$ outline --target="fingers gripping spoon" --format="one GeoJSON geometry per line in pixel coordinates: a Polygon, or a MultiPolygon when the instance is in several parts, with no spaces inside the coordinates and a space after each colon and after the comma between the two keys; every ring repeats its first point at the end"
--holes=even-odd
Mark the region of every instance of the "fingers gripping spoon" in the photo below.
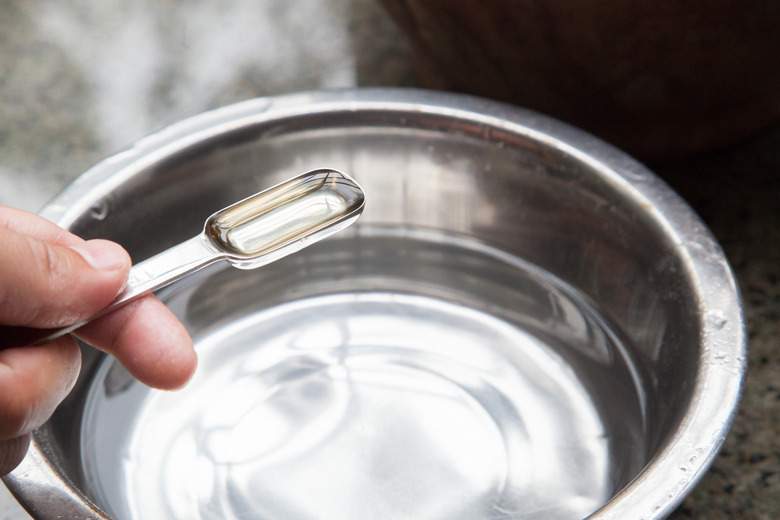
{"type": "Polygon", "coordinates": [[[0,327],[0,348],[44,343],[66,334],[103,315],[144,295],[166,286],[213,263],[225,260],[238,269],[255,269],[298,251],[351,225],[362,213],[365,197],[361,187],[348,175],[332,169],[318,169],[298,176],[240,201],[213,214],[207,219],[202,233],[132,267],[126,287],[110,305],[91,318],[61,329],[38,329],[23,327],[0,327]]]}

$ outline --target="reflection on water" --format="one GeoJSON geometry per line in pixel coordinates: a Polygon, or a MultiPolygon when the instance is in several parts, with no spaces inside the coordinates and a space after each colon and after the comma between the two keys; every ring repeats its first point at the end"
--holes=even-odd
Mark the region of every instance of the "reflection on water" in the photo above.
{"type": "Polygon", "coordinates": [[[377,229],[365,232],[360,241],[329,240],[258,272],[206,271],[193,290],[173,292],[171,303],[195,330],[200,361],[198,373],[185,390],[174,393],[153,392],[138,384],[126,386],[117,365],[109,361],[100,370],[84,411],[82,455],[87,483],[118,520],[154,518],[230,519],[313,518],[581,519],[602,504],[637,472],[642,462],[642,398],[636,378],[617,338],[584,302],[542,273],[484,246],[449,236],[436,242],[431,234],[377,229]],[[298,282],[300,292],[288,292],[298,282]]]}
{"type": "MultiPolygon", "coordinates": [[[[142,401],[126,446],[120,481],[97,472],[104,486],[126,486],[127,497],[115,506],[119,519],[163,517],[216,519],[249,518],[474,518],[514,516],[577,519],[595,509],[612,492],[608,468],[608,438],[593,404],[573,372],[534,338],[478,312],[424,298],[386,294],[326,297],[296,303],[253,316],[198,342],[202,369],[185,392],[155,394],[142,401]]],[[[99,407],[121,407],[124,396],[117,402],[100,403],[99,407]]]]}

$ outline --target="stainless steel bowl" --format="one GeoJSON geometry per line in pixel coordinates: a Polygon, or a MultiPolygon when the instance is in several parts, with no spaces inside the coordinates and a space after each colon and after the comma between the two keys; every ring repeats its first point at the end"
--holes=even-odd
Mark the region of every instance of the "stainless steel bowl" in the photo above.
{"type": "Polygon", "coordinates": [[[35,518],[197,519],[278,518],[650,519],[666,517],[703,475],[725,437],[735,413],[745,369],[744,327],[737,287],[719,245],[684,202],[643,166],[606,144],[561,123],[512,107],[467,97],[426,92],[382,89],[308,93],[249,101],[198,116],[153,135],[86,172],[42,211],[43,215],[85,237],[106,237],[124,244],[136,262],[198,233],[205,217],[232,202],[303,171],[323,166],[350,172],[367,190],[366,211],[356,227],[254,273],[217,266],[160,294],[191,331],[201,358],[197,376],[184,391],[153,392],[130,378],[120,365],[85,346],[80,384],[47,424],[35,433],[31,454],[5,482],[35,518]]]}

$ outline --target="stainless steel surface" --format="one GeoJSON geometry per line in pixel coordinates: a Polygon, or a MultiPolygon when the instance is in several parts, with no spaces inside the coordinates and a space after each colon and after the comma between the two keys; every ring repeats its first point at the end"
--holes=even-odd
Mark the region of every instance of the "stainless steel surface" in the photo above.
{"type": "Polygon", "coordinates": [[[158,290],[218,261],[225,260],[231,265],[240,269],[256,269],[311,245],[346,228],[358,219],[364,207],[364,195],[359,185],[346,174],[333,170],[319,169],[301,175],[238,202],[213,214],[207,219],[202,233],[164,251],[132,267],[125,287],[112,303],[92,318],[49,333],[35,343],[42,343],[58,338],[115,309],[151,292],[158,290]]]}
{"type": "Polygon", "coordinates": [[[192,331],[201,359],[199,373],[186,390],[173,394],[151,391],[132,381],[118,365],[86,348],[82,378],[75,392],[35,436],[34,450],[6,482],[38,518],[243,518],[444,517],[597,519],[662,518],[671,512],[707,469],[733,419],[744,373],[745,342],[740,304],[733,278],[719,246],[689,208],[657,178],[625,155],[578,131],[535,114],[477,99],[413,91],[368,90],[312,93],[251,101],[187,120],[94,167],[43,210],[44,215],[85,236],[101,236],[121,241],[138,261],[197,233],[203,208],[219,209],[242,194],[323,163],[354,173],[372,200],[358,226],[258,271],[240,272],[212,266],[161,294],[192,331]],[[106,208],[100,220],[89,209],[106,208]]]}

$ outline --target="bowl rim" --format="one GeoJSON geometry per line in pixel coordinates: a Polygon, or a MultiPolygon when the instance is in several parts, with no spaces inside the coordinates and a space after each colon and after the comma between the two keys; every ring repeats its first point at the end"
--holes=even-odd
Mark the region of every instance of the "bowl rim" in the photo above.
{"type": "MultiPolygon", "coordinates": [[[[746,374],[747,340],[741,299],[735,278],[722,249],[700,218],[670,187],[636,160],[592,135],[551,118],[526,109],[466,95],[401,88],[360,88],[306,92],[251,99],[196,115],[143,138],[130,147],[96,164],[76,179],[40,211],[40,215],[66,228],[89,209],[89,201],[102,197],[140,171],[170,155],[221,134],[254,124],[335,111],[364,111],[413,112],[464,120],[520,135],[566,155],[608,178],[639,203],[673,242],[684,261],[698,301],[701,337],[697,372],[688,409],[675,432],[668,437],[639,475],[587,519],[594,520],[650,519],[667,517],[684,499],[710,467],[734,421],[746,374]]],[[[36,433],[27,456],[16,470],[4,478],[6,485],[29,513],[39,520],[73,517],[111,518],[77,489],[47,456],[47,438],[36,433]]]]}

